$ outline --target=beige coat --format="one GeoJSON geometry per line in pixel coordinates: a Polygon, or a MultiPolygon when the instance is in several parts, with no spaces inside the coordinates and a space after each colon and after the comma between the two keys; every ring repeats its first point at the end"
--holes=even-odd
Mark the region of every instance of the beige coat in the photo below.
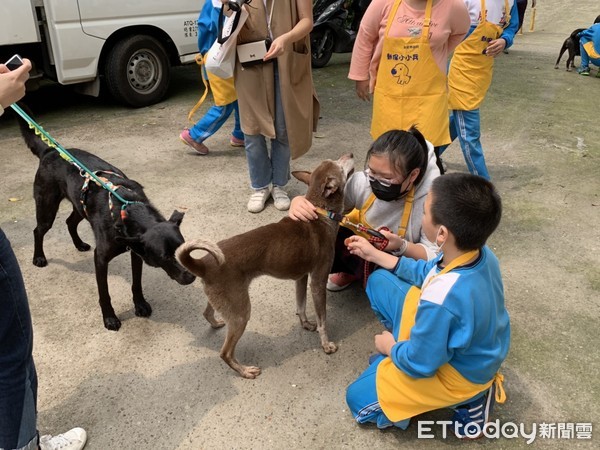
{"type": "MultiPolygon", "coordinates": [[[[288,137],[292,159],[300,157],[310,149],[312,142],[312,134],[316,129],[320,108],[313,85],[311,67],[310,38],[308,34],[305,38],[290,45],[281,56],[277,57],[280,87],[288,137]]],[[[273,63],[260,64],[245,68],[237,60],[234,78],[239,102],[242,129],[245,134],[254,135],[261,134],[269,138],[275,138],[274,80],[273,63]]],[[[247,8],[249,16],[238,36],[238,44],[261,40],[268,37],[267,22],[267,14],[263,0],[254,0],[247,8]]],[[[296,7],[296,0],[267,0],[267,9],[270,10],[271,1],[275,1],[271,23],[273,39],[291,30],[298,21],[298,15],[296,7]]]]}

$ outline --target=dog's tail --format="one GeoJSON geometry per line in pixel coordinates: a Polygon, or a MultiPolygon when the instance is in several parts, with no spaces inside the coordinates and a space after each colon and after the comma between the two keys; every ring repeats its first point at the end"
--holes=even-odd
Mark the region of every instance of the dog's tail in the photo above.
{"type": "Polygon", "coordinates": [[[201,277],[205,274],[205,267],[201,260],[191,256],[191,253],[195,250],[205,250],[215,258],[220,266],[225,262],[225,256],[219,247],[214,243],[206,240],[198,239],[199,240],[188,241],[179,246],[175,253],[176,258],[179,262],[183,266],[196,276],[201,277]]]}
{"type": "MultiPolygon", "coordinates": [[[[47,151],[51,151],[51,147],[47,146],[35,132],[23,118],[19,116],[17,118],[21,131],[23,137],[27,146],[31,150],[34,155],[41,159],[47,151]]],[[[33,116],[30,110],[26,105],[19,101],[18,105],[33,119],[33,116]]]]}

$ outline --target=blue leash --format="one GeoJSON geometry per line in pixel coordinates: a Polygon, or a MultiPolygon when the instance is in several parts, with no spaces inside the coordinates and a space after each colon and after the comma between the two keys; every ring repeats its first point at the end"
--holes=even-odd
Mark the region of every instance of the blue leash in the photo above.
{"type": "Polygon", "coordinates": [[[83,171],[89,175],[95,182],[116,197],[122,204],[121,210],[124,210],[129,204],[141,204],[143,202],[126,200],[107,184],[78,160],[69,152],[63,147],[53,138],[21,108],[15,103],[10,106],[14,110],[21,116],[42,140],[49,146],[57,150],[62,158],[76,167],[81,171],[83,171]]]}

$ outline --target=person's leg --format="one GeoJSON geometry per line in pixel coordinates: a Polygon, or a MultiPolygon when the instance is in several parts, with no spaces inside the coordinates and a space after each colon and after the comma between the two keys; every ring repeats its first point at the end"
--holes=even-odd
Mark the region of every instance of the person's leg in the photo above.
{"type": "Polygon", "coordinates": [[[518,0],[517,3],[518,14],[519,20],[519,26],[518,30],[520,31],[521,30],[523,25],[525,12],[527,7],[527,0],[522,1],[518,0]]]}
{"type": "Polygon", "coordinates": [[[251,195],[247,207],[248,211],[254,213],[260,212],[264,209],[266,202],[270,195],[270,185],[272,178],[271,160],[269,156],[265,137],[261,135],[250,135],[244,134],[245,147],[251,184],[251,186],[254,191],[251,195]]]}
{"type": "Polygon", "coordinates": [[[578,68],[578,73],[584,75],[589,75],[589,68],[590,60],[586,50],[585,49],[583,43],[580,42],[580,50],[581,62],[579,70],[578,68]]]}
{"type": "Polygon", "coordinates": [[[244,134],[241,129],[241,123],[240,119],[238,102],[237,100],[232,103],[234,115],[234,128],[232,134],[233,139],[231,139],[231,144],[237,146],[243,146],[244,138],[244,134]]]}
{"type": "Polygon", "coordinates": [[[373,311],[382,324],[398,339],[403,308],[406,295],[412,286],[399,278],[390,271],[382,269],[378,269],[371,274],[367,281],[366,292],[371,304],[373,311]]]}
{"type": "Polygon", "coordinates": [[[224,106],[212,106],[204,115],[190,130],[190,135],[194,141],[201,143],[219,130],[229,117],[235,108],[233,104],[229,104],[224,106]]]}
{"type": "Polygon", "coordinates": [[[37,377],[32,354],[33,336],[30,311],[22,275],[16,257],[4,232],[0,228],[0,396],[0,448],[8,449],[23,448],[37,448],[36,413],[37,389],[37,377]]]}
{"type": "Polygon", "coordinates": [[[486,164],[480,139],[480,113],[479,109],[468,111],[454,110],[455,122],[458,134],[458,137],[465,160],[470,173],[478,175],[490,181],[490,178],[486,164]]]}
{"type": "Polygon", "coordinates": [[[272,195],[275,203],[275,207],[280,210],[287,210],[290,205],[290,201],[286,192],[282,189],[288,182],[290,178],[290,164],[291,152],[289,144],[281,94],[277,65],[274,65],[275,95],[275,126],[276,138],[271,140],[271,159],[273,171],[273,190],[272,195]]]}
{"type": "Polygon", "coordinates": [[[348,386],[346,393],[346,401],[353,416],[358,423],[374,423],[381,429],[396,426],[403,429],[407,428],[409,424],[409,420],[394,423],[389,420],[381,408],[377,397],[376,380],[376,374],[379,363],[384,359],[383,354],[373,360],[370,365],[353,383],[348,386]]]}

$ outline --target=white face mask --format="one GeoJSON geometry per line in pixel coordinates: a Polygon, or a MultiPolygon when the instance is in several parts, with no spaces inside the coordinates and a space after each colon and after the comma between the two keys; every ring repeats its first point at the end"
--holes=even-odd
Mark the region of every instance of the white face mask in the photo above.
{"type": "Polygon", "coordinates": [[[437,244],[437,241],[440,234],[441,228],[441,226],[440,226],[437,231],[436,236],[433,243],[434,247],[434,251],[437,253],[440,253],[444,244],[445,244],[445,241],[440,245],[437,244]]]}

